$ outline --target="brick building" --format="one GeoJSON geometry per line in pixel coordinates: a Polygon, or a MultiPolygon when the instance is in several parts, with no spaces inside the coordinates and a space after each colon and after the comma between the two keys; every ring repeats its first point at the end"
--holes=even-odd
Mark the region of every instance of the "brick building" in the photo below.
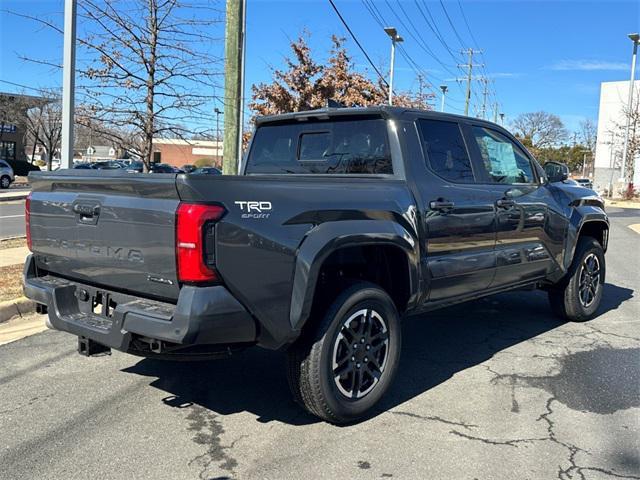
{"type": "Polygon", "coordinates": [[[193,165],[198,160],[203,159],[210,160],[212,165],[219,167],[222,165],[222,141],[194,140],[168,139],[158,138],[153,140],[154,161],[169,164],[178,167],[185,165],[193,165]]]}

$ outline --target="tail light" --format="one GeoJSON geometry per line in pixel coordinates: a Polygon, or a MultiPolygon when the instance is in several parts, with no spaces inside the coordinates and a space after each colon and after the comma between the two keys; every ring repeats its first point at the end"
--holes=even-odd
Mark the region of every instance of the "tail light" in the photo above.
{"type": "Polygon", "coordinates": [[[25,217],[26,235],[27,245],[29,250],[32,251],[32,242],[30,222],[31,198],[32,193],[30,192],[26,198],[25,203],[25,217]]]}
{"type": "Polygon", "coordinates": [[[213,266],[214,261],[213,252],[214,243],[212,236],[216,230],[210,227],[224,215],[225,210],[222,206],[190,203],[180,203],[176,212],[176,251],[178,279],[182,282],[212,282],[218,280],[218,275],[213,266]]]}

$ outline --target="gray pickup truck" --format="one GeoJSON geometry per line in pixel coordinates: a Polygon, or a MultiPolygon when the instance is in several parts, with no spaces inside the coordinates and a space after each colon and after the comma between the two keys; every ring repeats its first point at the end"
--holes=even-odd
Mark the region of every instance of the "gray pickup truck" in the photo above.
{"type": "Polygon", "coordinates": [[[208,358],[256,345],[269,349],[288,349],[288,378],[295,399],[310,412],[332,423],[351,422],[366,415],[389,387],[398,365],[401,345],[400,318],[419,313],[428,322],[430,310],[517,288],[547,289],[552,310],[566,320],[581,321],[593,317],[602,298],[609,224],[600,198],[591,190],[563,183],[567,173],[557,166],[545,171],[509,131],[480,119],[406,109],[382,107],[361,109],[327,109],[260,118],[240,176],[216,176],[75,170],[30,174],[33,190],[25,205],[30,251],[24,273],[25,294],[47,311],[50,327],[79,336],[79,351],[88,356],[115,349],[137,355],[164,358],[208,358]]]}

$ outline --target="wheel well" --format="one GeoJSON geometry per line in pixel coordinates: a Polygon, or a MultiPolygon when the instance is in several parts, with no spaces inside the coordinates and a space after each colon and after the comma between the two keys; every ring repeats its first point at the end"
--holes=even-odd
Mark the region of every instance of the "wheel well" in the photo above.
{"type": "Polygon", "coordinates": [[[410,283],[409,262],[406,254],[401,248],[390,245],[366,245],[341,248],[331,253],[324,261],[320,270],[315,290],[312,311],[316,311],[320,308],[325,308],[351,281],[364,280],[377,284],[388,293],[396,306],[398,312],[402,313],[406,308],[410,294],[410,283]]]}
{"type": "Polygon", "coordinates": [[[580,230],[578,238],[583,237],[590,237],[594,238],[598,241],[606,252],[608,240],[608,226],[605,222],[599,221],[591,221],[584,224],[580,230]]]}

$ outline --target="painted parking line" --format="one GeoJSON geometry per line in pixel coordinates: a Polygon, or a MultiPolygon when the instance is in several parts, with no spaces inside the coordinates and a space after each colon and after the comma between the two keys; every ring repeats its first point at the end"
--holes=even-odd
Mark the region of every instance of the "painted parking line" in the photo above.
{"type": "Polygon", "coordinates": [[[1,216],[0,219],[13,218],[24,217],[24,214],[19,214],[21,215],[15,215],[1,216]]]}
{"type": "Polygon", "coordinates": [[[633,225],[628,225],[628,229],[629,228],[635,232],[639,234],[640,234],[640,224],[631,224],[633,225]]]}

